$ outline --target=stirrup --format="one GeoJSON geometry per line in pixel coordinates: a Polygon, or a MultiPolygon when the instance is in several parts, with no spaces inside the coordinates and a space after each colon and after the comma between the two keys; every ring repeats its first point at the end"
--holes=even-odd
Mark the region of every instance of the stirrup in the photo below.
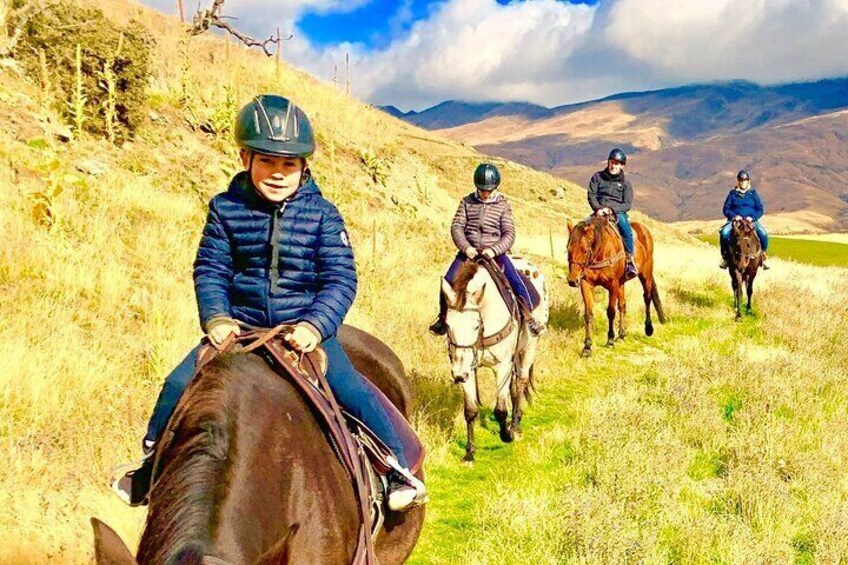
{"type": "Polygon", "coordinates": [[[405,511],[427,503],[429,499],[425,485],[406,468],[400,466],[397,460],[394,456],[388,456],[386,461],[400,479],[402,479],[408,488],[402,488],[392,489],[390,484],[387,488],[387,504],[390,510],[395,511],[405,511]]]}
{"type": "Polygon", "coordinates": [[[537,337],[543,335],[547,330],[546,326],[538,321],[531,317],[527,322],[528,329],[532,335],[537,337]]]}

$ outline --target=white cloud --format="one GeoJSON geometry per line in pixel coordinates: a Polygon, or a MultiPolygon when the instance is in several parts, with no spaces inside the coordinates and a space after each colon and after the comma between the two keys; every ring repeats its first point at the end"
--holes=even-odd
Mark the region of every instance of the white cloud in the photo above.
{"type": "Polygon", "coordinates": [[[845,54],[848,50],[848,2],[841,0],[713,0],[707,2],[681,2],[674,0],[617,0],[610,11],[605,31],[605,37],[609,45],[654,68],[661,75],[677,81],[700,81],[735,78],[745,78],[761,82],[775,82],[819,78],[848,72],[845,54]]]}
{"type": "MultiPolygon", "coordinates": [[[[361,44],[343,44],[318,48],[296,29],[296,21],[304,12],[349,10],[369,0],[297,0],[282,4],[266,0],[227,0],[228,13],[239,16],[239,21],[250,34],[266,35],[269,20],[296,34],[284,47],[285,58],[325,79],[330,77],[334,63],[343,63],[345,52],[351,53],[353,94],[373,103],[419,108],[444,100],[523,100],[549,105],[575,102],[624,91],[663,87],[692,82],[743,78],[762,83],[786,82],[846,75],[848,71],[848,0],[601,0],[597,6],[575,5],[559,0],[516,0],[504,6],[495,0],[447,0],[435,6],[426,19],[416,22],[410,29],[374,51],[361,44]]],[[[400,4],[396,17],[399,23],[410,17],[400,4]]],[[[170,4],[165,0],[145,0],[150,4],[170,4]]],[[[402,26],[396,25],[390,35],[395,36],[402,26]]]]}

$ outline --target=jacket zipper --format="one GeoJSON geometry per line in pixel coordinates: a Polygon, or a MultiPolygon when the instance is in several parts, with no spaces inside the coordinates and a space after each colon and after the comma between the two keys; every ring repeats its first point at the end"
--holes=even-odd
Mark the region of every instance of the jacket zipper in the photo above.
{"type": "Polygon", "coordinates": [[[268,290],[266,294],[266,316],[269,327],[274,325],[272,312],[271,299],[273,289],[277,286],[279,278],[279,240],[281,232],[279,221],[285,210],[287,202],[283,201],[281,205],[275,206],[272,218],[272,224],[270,237],[271,251],[271,262],[269,270],[269,275],[268,290]]]}

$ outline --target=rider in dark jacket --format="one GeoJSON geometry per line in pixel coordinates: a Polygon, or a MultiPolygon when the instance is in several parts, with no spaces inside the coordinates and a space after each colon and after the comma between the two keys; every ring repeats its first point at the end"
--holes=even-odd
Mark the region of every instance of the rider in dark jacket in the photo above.
{"type": "MultiPolygon", "coordinates": [[[[355,298],[357,281],[354,257],[343,219],[334,205],[324,198],[312,178],[306,160],[316,147],[308,117],[295,105],[281,96],[261,95],[244,107],[237,118],[235,135],[245,169],[233,178],[227,191],[212,198],[194,266],[194,279],[201,326],[212,343],[219,346],[231,335],[240,334],[240,324],[270,328],[284,323],[293,324],[293,330],[284,337],[295,349],[308,353],[322,343],[328,357],[327,381],[340,405],[375,432],[396,456],[401,467],[407,467],[400,439],[381,403],[371,395],[364,376],[356,371],[335,336],[355,298]]],[[[167,376],[150,421],[143,445],[149,456],[193,375],[199,345],[167,376]]],[[[153,457],[147,457],[141,464],[117,474],[113,488],[127,503],[140,504],[146,497],[153,457]]],[[[400,510],[425,499],[424,485],[403,471],[389,474],[388,500],[390,509],[400,510]]]]}
{"type": "Polygon", "coordinates": [[[620,149],[615,148],[611,151],[608,157],[608,167],[594,174],[590,181],[588,189],[588,202],[595,214],[600,216],[615,213],[617,222],[617,226],[621,235],[626,254],[626,261],[625,278],[629,280],[637,276],[638,272],[633,262],[634,244],[632,229],[629,222],[628,213],[632,207],[633,201],[633,187],[629,180],[625,178],[624,168],[627,161],[626,154],[620,149]]]}
{"type": "Polygon", "coordinates": [[[764,206],[756,190],[751,187],[750,176],[746,170],[741,170],[737,175],[737,186],[730,191],[723,206],[723,213],[727,221],[720,230],[720,249],[722,257],[720,268],[726,269],[728,265],[727,259],[730,249],[730,238],[733,220],[743,218],[753,222],[756,231],[760,240],[763,254],[762,267],[766,270],[770,268],[766,263],[769,240],[768,234],[760,221],[764,213],[764,206]]]}

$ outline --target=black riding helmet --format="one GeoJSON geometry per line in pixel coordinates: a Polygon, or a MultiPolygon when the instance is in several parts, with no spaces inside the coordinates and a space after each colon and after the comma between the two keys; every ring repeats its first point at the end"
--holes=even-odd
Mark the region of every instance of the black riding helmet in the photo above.
{"type": "Polygon", "coordinates": [[[608,160],[614,160],[624,165],[625,165],[627,161],[627,157],[623,150],[615,148],[609,153],[608,160]]]}
{"type": "Polygon", "coordinates": [[[315,149],[315,142],[312,127],[305,113],[296,105],[286,98],[275,95],[259,95],[241,109],[236,118],[234,132],[235,141],[242,148],[266,155],[307,158],[311,156],[315,149]]]}
{"type": "Polygon", "coordinates": [[[501,179],[500,174],[496,166],[486,163],[479,165],[476,169],[474,175],[474,184],[478,190],[489,191],[495,190],[499,186],[501,179]]]}
{"type": "Polygon", "coordinates": [[[740,170],[737,175],[737,180],[739,181],[743,181],[747,180],[750,181],[750,177],[749,173],[745,170],[740,170]]]}

